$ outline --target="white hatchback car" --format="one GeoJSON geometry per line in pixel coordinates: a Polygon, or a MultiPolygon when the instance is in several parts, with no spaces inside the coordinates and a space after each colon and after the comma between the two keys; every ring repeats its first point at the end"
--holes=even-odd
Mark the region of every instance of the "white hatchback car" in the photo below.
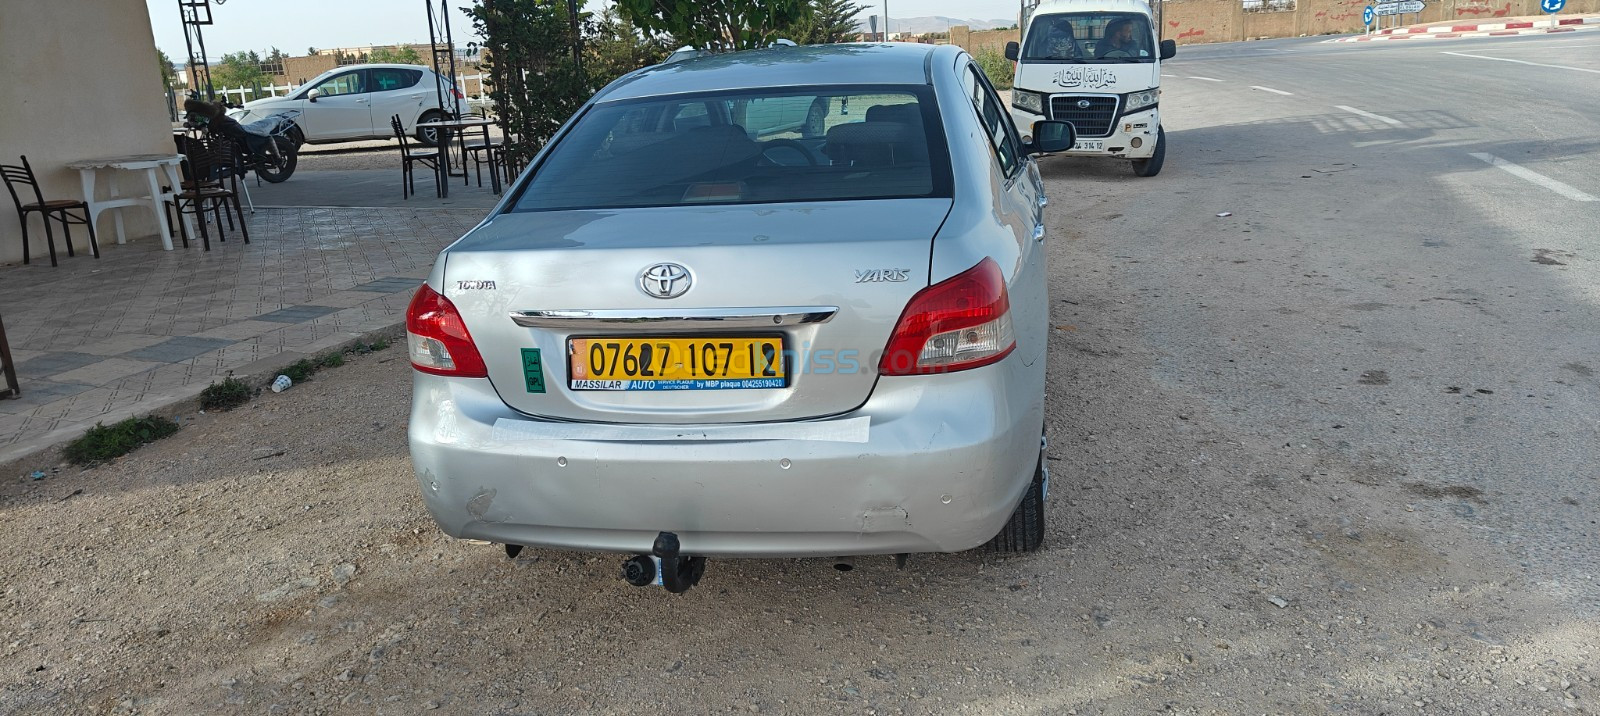
{"type": "Polygon", "coordinates": [[[1072,146],[1072,126],[1044,120],[1022,142],[1002,101],[971,57],[954,46],[901,44],[788,47],[691,59],[637,71],[602,90],[557,134],[485,221],[443,252],[407,312],[414,381],[409,447],[425,504],[445,533],[508,545],[636,553],[624,563],[627,581],[682,591],[697,582],[706,556],[783,557],[953,552],[987,544],[1000,551],[1031,551],[1042,543],[1047,476],[1042,458],[1048,316],[1042,181],[1032,156],[1072,146]]]}
{"type": "Polygon", "coordinates": [[[406,131],[425,144],[436,144],[436,133],[431,130],[418,131],[415,126],[419,122],[443,118],[438,102],[442,93],[446,105],[461,115],[465,110],[464,97],[447,79],[422,66],[391,64],[365,64],[339,67],[322,74],[283,97],[263,98],[246,103],[243,108],[250,116],[235,116],[242,122],[288,110],[300,110],[294,120],[303,134],[300,142],[319,143],[392,138],[391,117],[399,115],[406,131]]]}

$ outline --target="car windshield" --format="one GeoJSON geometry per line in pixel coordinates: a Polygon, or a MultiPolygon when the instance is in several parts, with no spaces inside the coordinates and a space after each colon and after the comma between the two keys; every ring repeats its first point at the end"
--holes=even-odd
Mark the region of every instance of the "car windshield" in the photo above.
{"type": "Polygon", "coordinates": [[[1153,62],[1152,34],[1146,17],[1136,13],[1115,13],[1094,12],[1044,15],[1035,18],[1028,30],[1022,60],[1049,61],[1065,61],[1089,63],[1153,62]]]}
{"type": "Polygon", "coordinates": [[[590,108],[550,151],[516,201],[514,211],[722,204],[741,204],[951,196],[949,160],[930,88],[880,87],[761,89],[604,102],[590,108]]]}

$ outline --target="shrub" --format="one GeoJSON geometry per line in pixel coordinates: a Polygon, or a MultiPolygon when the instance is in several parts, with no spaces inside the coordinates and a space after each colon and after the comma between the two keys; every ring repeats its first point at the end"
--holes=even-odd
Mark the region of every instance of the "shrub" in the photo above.
{"type": "Polygon", "coordinates": [[[81,437],[67,444],[63,450],[63,456],[70,462],[77,464],[89,464],[107,461],[131,452],[142,446],[176,433],[179,429],[178,424],[168,419],[156,416],[129,418],[109,426],[98,423],[81,437]]]}
{"type": "Polygon", "coordinates": [[[207,410],[227,410],[243,404],[251,399],[256,394],[246,382],[228,375],[221,383],[214,383],[205,388],[201,394],[201,408],[207,410]]]}
{"type": "Polygon", "coordinates": [[[1013,63],[1005,58],[1002,54],[990,49],[985,48],[978,51],[974,56],[976,62],[997,90],[1007,90],[1012,89],[1014,69],[1013,63]]]}
{"type": "Polygon", "coordinates": [[[302,359],[279,371],[281,374],[287,376],[295,383],[300,383],[306,380],[318,369],[318,365],[307,359],[302,359]]]}

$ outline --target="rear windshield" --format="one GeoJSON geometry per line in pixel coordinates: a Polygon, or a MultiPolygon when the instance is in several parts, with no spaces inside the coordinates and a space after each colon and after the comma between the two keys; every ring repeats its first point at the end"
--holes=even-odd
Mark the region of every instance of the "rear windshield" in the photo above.
{"type": "Polygon", "coordinates": [[[930,88],[810,88],[761,89],[602,103],[592,107],[548,153],[516,201],[513,211],[934,197],[951,196],[949,161],[930,88]]]}
{"type": "Polygon", "coordinates": [[[1135,13],[1087,12],[1037,16],[1029,27],[1023,50],[1023,60],[1062,61],[1090,63],[1153,62],[1152,32],[1145,16],[1135,13]]]}

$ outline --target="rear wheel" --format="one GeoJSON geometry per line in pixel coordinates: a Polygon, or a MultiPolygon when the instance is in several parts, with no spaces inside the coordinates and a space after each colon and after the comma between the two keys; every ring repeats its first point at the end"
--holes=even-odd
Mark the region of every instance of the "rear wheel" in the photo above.
{"type": "MultiPolygon", "coordinates": [[[[435,128],[417,128],[415,131],[415,137],[420,143],[432,147],[437,147],[439,142],[439,130],[435,128]]],[[[426,112],[418,119],[418,123],[428,122],[443,119],[445,118],[444,114],[437,110],[431,110],[426,112]]]]}
{"type": "Polygon", "coordinates": [[[1133,160],[1133,170],[1137,177],[1152,177],[1158,174],[1163,166],[1165,149],[1164,128],[1158,128],[1158,133],[1155,151],[1148,159],[1133,160]]]}
{"type": "Polygon", "coordinates": [[[1045,531],[1045,492],[1043,458],[1042,454],[1035,474],[1016,509],[1004,527],[986,545],[987,549],[994,552],[1019,553],[1035,551],[1043,545],[1045,531]]]}

